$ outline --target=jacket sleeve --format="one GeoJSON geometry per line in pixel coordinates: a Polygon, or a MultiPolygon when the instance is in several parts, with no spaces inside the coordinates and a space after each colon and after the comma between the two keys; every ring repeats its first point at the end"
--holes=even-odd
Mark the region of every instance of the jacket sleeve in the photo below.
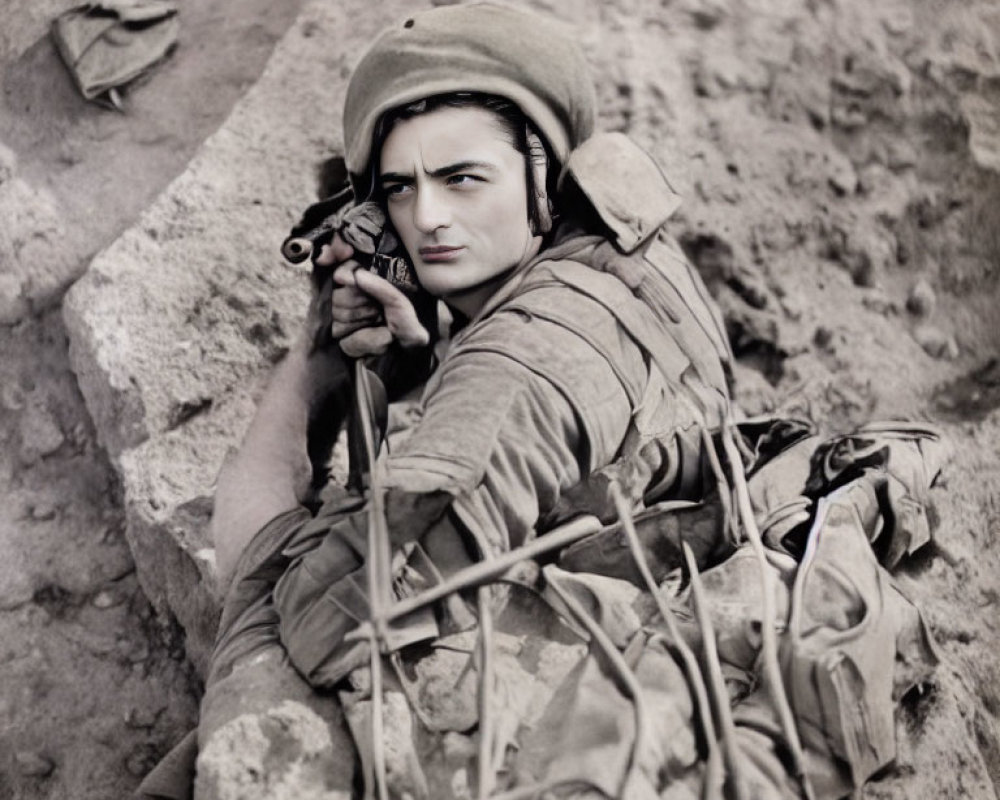
{"type": "MultiPolygon", "coordinates": [[[[439,514],[445,502],[473,537],[482,557],[516,547],[552,522],[550,517],[563,493],[596,467],[611,461],[627,430],[633,409],[629,394],[605,357],[578,334],[547,319],[525,317],[524,313],[502,312],[491,319],[487,330],[466,340],[446,359],[424,398],[422,417],[405,443],[388,458],[390,529],[395,539],[418,539],[431,521],[412,514],[392,514],[392,508],[413,506],[416,496],[443,498],[430,506],[439,514]]],[[[634,370],[644,369],[637,348],[629,354],[634,370]]],[[[607,333],[614,334],[612,319],[607,333]]]]}

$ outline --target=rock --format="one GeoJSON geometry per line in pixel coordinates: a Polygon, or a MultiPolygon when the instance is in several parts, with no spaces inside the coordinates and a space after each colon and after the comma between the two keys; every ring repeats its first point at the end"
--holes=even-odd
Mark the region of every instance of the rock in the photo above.
{"type": "Polygon", "coordinates": [[[900,306],[895,300],[878,287],[874,287],[861,298],[862,305],[869,310],[886,317],[897,315],[900,311],[900,306]]]}
{"type": "Polygon", "coordinates": [[[58,511],[58,506],[55,499],[50,496],[38,496],[31,504],[29,508],[29,513],[32,520],[39,521],[46,521],[54,519],[57,515],[58,511]]]}
{"type": "Polygon", "coordinates": [[[908,296],[906,303],[907,310],[919,317],[929,317],[933,312],[936,302],[936,296],[932,288],[927,280],[922,278],[913,286],[908,296]]]}
{"type": "Polygon", "coordinates": [[[858,178],[853,166],[848,158],[838,151],[834,151],[828,154],[827,179],[830,185],[838,195],[850,195],[856,192],[858,185],[858,178]]]}
{"type": "Polygon", "coordinates": [[[825,349],[829,348],[833,341],[833,333],[828,327],[820,325],[816,329],[813,336],[813,343],[821,349],[825,349]]]}
{"type": "Polygon", "coordinates": [[[148,660],[150,656],[150,651],[149,644],[143,639],[126,639],[119,640],[116,644],[116,652],[118,656],[131,663],[140,663],[148,660]]]}
{"type": "Polygon", "coordinates": [[[857,98],[894,98],[909,92],[912,80],[909,71],[904,64],[893,57],[887,52],[882,52],[870,47],[864,50],[858,49],[848,53],[843,59],[843,67],[832,79],[834,87],[844,93],[857,98]]]}
{"type": "Polygon", "coordinates": [[[702,30],[711,30],[717,27],[726,17],[729,11],[726,3],[721,0],[684,0],[677,9],[678,12],[689,14],[695,25],[702,30]]]}
{"type": "Polygon", "coordinates": [[[855,285],[861,287],[872,288],[876,286],[878,273],[871,257],[865,250],[851,250],[844,254],[843,261],[848,270],[855,285]]]}
{"type": "Polygon", "coordinates": [[[858,175],[850,159],[833,145],[828,139],[809,127],[803,131],[789,132],[783,137],[775,155],[785,171],[788,185],[798,190],[813,190],[830,186],[838,196],[854,195],[858,188],[858,175]]]}
{"type": "Polygon", "coordinates": [[[0,403],[7,411],[19,411],[24,408],[26,400],[25,391],[17,382],[12,381],[0,387],[0,403]]]}
{"type": "Polygon", "coordinates": [[[29,554],[19,547],[20,542],[14,531],[9,529],[13,526],[0,526],[0,549],[5,555],[0,561],[0,611],[5,611],[22,606],[31,600],[37,589],[37,577],[32,571],[32,561],[29,554]]]}
{"type": "Polygon", "coordinates": [[[101,590],[91,599],[91,603],[95,608],[102,609],[108,609],[121,604],[124,599],[120,594],[109,590],[101,590]]]}
{"type": "Polygon", "coordinates": [[[177,619],[185,629],[188,653],[202,670],[213,644],[218,608],[208,519],[215,480],[225,456],[242,439],[266,370],[286,351],[305,311],[309,292],[307,273],[282,262],[277,248],[301,210],[316,198],[315,168],[335,151],[348,69],[387,19],[404,14],[409,5],[397,0],[370,14],[363,0],[334,4],[314,0],[304,6],[298,21],[278,44],[260,81],[238,104],[227,122],[205,142],[185,173],[177,178],[126,234],[102,251],[66,296],[62,311],[70,341],[70,359],[100,442],[106,448],[121,478],[128,522],[126,534],[141,585],[160,617],[177,619]],[[324,102],[316,103],[317,87],[322,87],[324,102]]]}
{"type": "MultiPolygon", "coordinates": [[[[29,312],[29,306],[24,294],[21,281],[16,275],[0,272],[0,325],[12,325],[25,318],[29,312]]],[[[4,254],[0,251],[0,269],[3,269],[4,254]]]]}
{"type": "Polygon", "coordinates": [[[910,7],[901,5],[891,5],[891,4],[880,10],[882,15],[882,23],[886,31],[893,36],[901,36],[911,30],[914,24],[913,11],[910,7]]]}
{"type": "Polygon", "coordinates": [[[929,325],[921,325],[914,330],[913,334],[914,338],[927,354],[935,358],[945,360],[955,360],[959,355],[959,349],[955,338],[935,326],[929,325]]]}
{"type": "Polygon", "coordinates": [[[767,88],[770,78],[768,72],[761,64],[739,58],[733,48],[719,48],[702,51],[693,75],[694,88],[697,94],[709,97],[717,97],[736,90],[755,91],[767,88]]]}
{"type": "Polygon", "coordinates": [[[44,400],[35,396],[27,404],[21,413],[20,426],[21,443],[20,456],[23,463],[30,464],[57,451],[65,441],[65,436],[53,414],[45,407],[44,400]]]}
{"type": "Polygon", "coordinates": [[[20,774],[27,777],[44,778],[49,777],[55,770],[55,762],[49,757],[42,753],[30,751],[18,751],[14,757],[15,761],[20,774]]]}
{"type": "Polygon", "coordinates": [[[833,104],[830,113],[830,121],[836,127],[849,132],[856,131],[864,127],[868,124],[868,117],[861,109],[854,105],[848,104],[833,104]]]}
{"type": "Polygon", "coordinates": [[[154,727],[157,721],[166,709],[166,706],[157,706],[141,707],[133,706],[125,713],[125,724],[128,728],[137,729],[150,729],[154,727]]]}
{"type": "Polygon", "coordinates": [[[969,149],[973,159],[979,166],[1000,173],[1000,90],[995,89],[989,93],[969,93],[961,97],[961,109],[969,128],[969,149]]]}
{"type": "Polygon", "coordinates": [[[886,143],[885,156],[885,164],[890,170],[897,172],[915,167],[918,161],[918,157],[916,149],[912,143],[906,139],[895,135],[886,143]]]}
{"type": "Polygon", "coordinates": [[[772,295],[761,272],[757,269],[745,264],[741,264],[735,270],[729,282],[730,287],[749,305],[755,309],[762,310],[771,307],[771,301],[772,295]]]}
{"type": "Polygon", "coordinates": [[[767,96],[772,116],[787,122],[797,122],[799,127],[805,127],[806,123],[819,130],[825,129],[830,123],[831,87],[825,58],[816,52],[804,47],[796,50],[794,60],[797,70],[772,70],[767,96]]]}
{"type": "Polygon", "coordinates": [[[894,236],[880,227],[860,221],[849,222],[849,233],[845,233],[842,251],[835,254],[848,270],[855,285],[868,288],[876,288],[880,277],[887,269],[895,264],[897,248],[894,236]]]}
{"type": "Polygon", "coordinates": [[[158,762],[161,755],[154,746],[148,743],[139,743],[134,746],[125,759],[125,769],[132,775],[137,778],[141,778],[148,774],[158,762]]]}
{"type": "Polygon", "coordinates": [[[74,252],[63,225],[63,215],[53,194],[16,176],[0,183],[0,219],[4,220],[3,231],[0,235],[0,323],[10,325],[22,319],[30,312],[50,305],[77,276],[80,270],[79,258],[74,252]]]}

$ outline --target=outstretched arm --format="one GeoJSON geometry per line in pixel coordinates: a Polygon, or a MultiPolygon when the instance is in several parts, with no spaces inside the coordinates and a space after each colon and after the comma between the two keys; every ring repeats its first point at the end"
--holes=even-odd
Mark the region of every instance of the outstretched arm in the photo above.
{"type": "Polygon", "coordinates": [[[301,504],[310,489],[312,468],[308,447],[308,434],[311,418],[330,396],[346,385],[348,369],[338,350],[311,352],[311,333],[307,331],[299,339],[272,375],[240,448],[224,465],[217,482],[212,527],[221,587],[226,585],[243,550],[259,529],[276,516],[301,504]]]}
{"type": "Polygon", "coordinates": [[[280,513],[293,509],[304,500],[310,488],[313,470],[310,455],[310,426],[319,412],[329,407],[328,399],[347,385],[348,364],[337,346],[317,347],[317,342],[329,338],[316,335],[320,328],[330,325],[331,284],[330,271],[338,264],[352,264],[353,249],[337,236],[316,259],[313,296],[303,329],[290,351],[272,374],[239,450],[225,462],[218,478],[211,526],[221,587],[227,586],[243,550],[259,529],[280,513]]]}

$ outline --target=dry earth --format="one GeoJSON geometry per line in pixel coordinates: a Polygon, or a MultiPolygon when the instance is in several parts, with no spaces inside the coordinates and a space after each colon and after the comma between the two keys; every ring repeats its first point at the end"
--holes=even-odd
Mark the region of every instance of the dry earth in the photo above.
{"type": "MultiPolygon", "coordinates": [[[[302,204],[311,200],[316,165],[338,146],[337,113],[350,68],[369,35],[417,3],[216,1],[181,2],[182,36],[178,51],[128,95],[125,115],[104,111],[76,97],[45,33],[48,20],[69,2],[7,0],[0,37],[0,533],[0,796],[18,798],[120,798],[192,722],[212,624],[213,560],[203,527],[215,471],[246,421],[262,370],[280,355],[301,313],[305,281],[275,258],[275,245],[302,204]]],[[[586,0],[549,0],[532,4],[575,22],[599,80],[603,127],[628,131],[656,155],[687,202],[672,225],[721,301],[740,361],[741,402],[749,412],[797,413],[834,432],[875,417],[934,421],[952,442],[954,457],[935,493],[937,541],[903,566],[898,579],[925,611],[943,658],[933,682],[901,704],[898,763],[865,791],[878,798],[996,798],[1000,780],[999,578],[1000,551],[1000,5],[959,0],[586,0]]]]}

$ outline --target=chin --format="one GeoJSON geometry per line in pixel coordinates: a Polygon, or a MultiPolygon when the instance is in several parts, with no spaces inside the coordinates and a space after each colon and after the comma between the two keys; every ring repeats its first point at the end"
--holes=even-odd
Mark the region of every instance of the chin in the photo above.
{"type": "Polygon", "coordinates": [[[450,264],[428,264],[416,269],[418,279],[422,287],[433,295],[444,298],[448,295],[461,292],[468,288],[468,281],[456,280],[455,266],[450,264]]]}
{"type": "Polygon", "coordinates": [[[461,291],[461,288],[455,286],[450,282],[446,280],[435,280],[433,277],[428,279],[422,276],[418,276],[422,288],[432,295],[441,299],[444,299],[451,294],[461,291]]]}

